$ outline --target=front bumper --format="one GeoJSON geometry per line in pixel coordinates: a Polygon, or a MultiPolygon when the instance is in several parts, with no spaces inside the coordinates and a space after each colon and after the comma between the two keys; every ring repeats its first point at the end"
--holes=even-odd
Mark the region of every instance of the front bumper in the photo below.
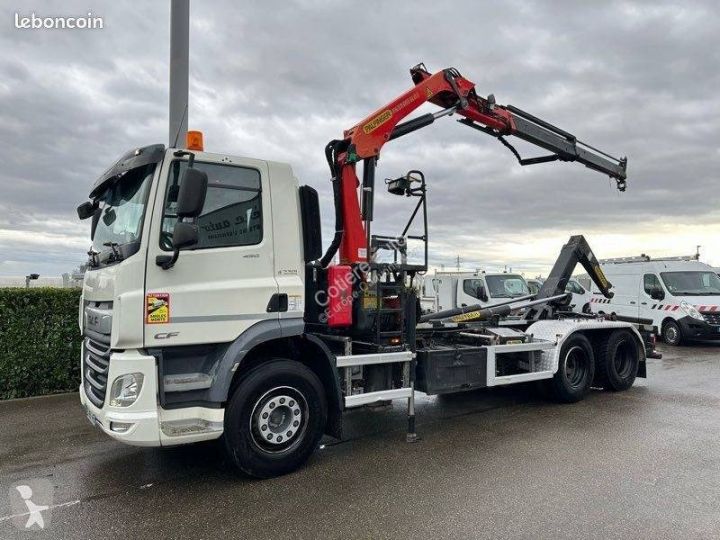
{"type": "Polygon", "coordinates": [[[196,407],[168,410],[162,409],[158,403],[158,388],[156,358],[152,356],[146,356],[135,350],[129,350],[122,352],[113,352],[110,356],[108,375],[108,386],[103,407],[98,407],[86,395],[83,375],[79,391],[81,403],[90,422],[107,435],[123,443],[138,446],[171,446],[215,439],[222,435],[223,429],[224,409],[212,409],[196,407]],[[129,373],[142,373],[144,377],[143,385],[137,400],[129,407],[113,407],[109,405],[112,382],[118,377],[129,373]]]}
{"type": "Polygon", "coordinates": [[[720,325],[712,325],[705,321],[703,321],[687,316],[676,321],[680,327],[683,339],[698,339],[703,340],[720,339],[720,325]]]}
{"type": "Polygon", "coordinates": [[[108,376],[108,386],[103,407],[99,408],[87,397],[84,385],[84,374],[80,389],[80,400],[91,423],[113,438],[128,444],[140,446],[160,446],[159,416],[156,398],[157,380],[157,372],[154,357],[143,355],[136,351],[127,351],[123,352],[113,352],[110,357],[108,376]],[[128,407],[112,407],[108,405],[110,398],[110,388],[114,380],[121,375],[135,372],[144,374],[143,386],[136,402],[128,407]],[[121,426],[123,431],[117,431],[121,426]]]}

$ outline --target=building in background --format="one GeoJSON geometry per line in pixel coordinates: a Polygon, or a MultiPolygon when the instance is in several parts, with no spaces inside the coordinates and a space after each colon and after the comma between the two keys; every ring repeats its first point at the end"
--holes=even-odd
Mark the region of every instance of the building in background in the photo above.
{"type": "MultiPolygon", "coordinates": [[[[59,276],[46,276],[40,275],[37,279],[33,279],[30,283],[31,288],[45,287],[64,288],[81,287],[87,266],[86,264],[80,264],[77,268],[70,272],[64,273],[59,276]]],[[[26,288],[26,276],[0,276],[0,288],[26,288]]]]}

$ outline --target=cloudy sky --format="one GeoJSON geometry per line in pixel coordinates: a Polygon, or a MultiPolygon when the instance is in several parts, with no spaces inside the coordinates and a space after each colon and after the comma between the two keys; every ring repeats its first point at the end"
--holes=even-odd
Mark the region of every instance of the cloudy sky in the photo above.
{"type": "MultiPolygon", "coordinates": [[[[720,266],[720,13],[715,2],[679,2],[475,1],[349,2],[322,0],[271,2],[191,1],[191,57],[190,128],[204,131],[206,150],[290,162],[300,180],[320,190],[327,242],[332,234],[330,187],[323,152],[324,144],[411,85],[408,68],[421,61],[432,71],[452,66],[475,82],[479,95],[494,93],[499,103],[516,105],[556,124],[609,153],[629,156],[629,190],[620,195],[608,179],[577,164],[557,163],[522,168],[496,140],[446,119],[384,147],[379,178],[396,176],[410,169],[423,169],[428,179],[432,263],[452,267],[458,254],[464,267],[502,268],[506,264],[531,276],[546,271],[569,234],[585,233],[598,256],[689,254],[699,243],[704,260],[720,266]]],[[[61,274],[84,260],[89,244],[88,227],[76,220],[75,207],[84,200],[94,179],[128,148],[167,140],[169,3],[118,1],[9,2],[0,0],[0,38],[0,275],[61,274]],[[89,12],[104,18],[103,30],[35,30],[14,28],[14,15],[75,16],[89,12]]],[[[376,203],[376,232],[398,233],[400,201],[385,194],[376,203]]]]}

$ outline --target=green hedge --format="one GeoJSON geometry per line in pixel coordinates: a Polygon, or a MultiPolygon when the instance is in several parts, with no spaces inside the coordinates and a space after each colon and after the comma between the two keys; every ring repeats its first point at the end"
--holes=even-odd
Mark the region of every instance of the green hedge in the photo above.
{"type": "Polygon", "coordinates": [[[77,390],[80,378],[80,350],[81,338],[78,326],[78,305],[81,291],[77,289],[39,288],[24,289],[12,288],[0,288],[0,399],[18,398],[77,390]]]}

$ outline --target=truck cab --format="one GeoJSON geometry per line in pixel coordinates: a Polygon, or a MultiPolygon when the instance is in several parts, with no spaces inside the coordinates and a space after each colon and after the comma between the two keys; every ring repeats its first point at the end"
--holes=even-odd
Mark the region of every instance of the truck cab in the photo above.
{"type": "Polygon", "coordinates": [[[224,374],[219,367],[230,358],[227,351],[233,346],[242,348],[251,336],[278,335],[303,325],[304,275],[303,244],[297,180],[287,164],[199,151],[187,152],[155,145],[130,151],[99,178],[90,193],[97,202],[92,212],[92,251],[82,290],[80,323],[84,336],[81,399],[91,417],[110,435],[136,444],[159,445],[213,438],[222,433],[222,409],[232,377],[231,365],[224,374]],[[181,252],[175,264],[167,268],[167,260],[171,257],[181,181],[192,160],[192,167],[207,174],[207,192],[197,220],[197,243],[181,252]]]}
{"type": "Polygon", "coordinates": [[[449,309],[474,305],[480,305],[486,307],[505,302],[510,299],[524,297],[530,294],[528,285],[522,275],[507,273],[477,272],[460,273],[448,272],[438,272],[432,276],[425,278],[425,293],[429,295],[433,305],[432,309],[437,312],[449,309]]]}

